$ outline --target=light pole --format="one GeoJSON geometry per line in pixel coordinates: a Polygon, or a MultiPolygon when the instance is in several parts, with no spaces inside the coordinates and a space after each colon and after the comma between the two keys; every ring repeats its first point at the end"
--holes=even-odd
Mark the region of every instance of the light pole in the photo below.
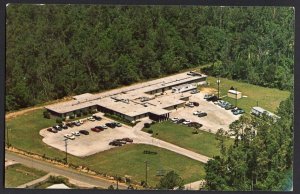
{"type": "Polygon", "coordinates": [[[67,151],[68,141],[67,143],[68,139],[66,139],[68,138],[64,139],[65,143],[65,154],[66,154],[65,159],[66,165],[67,163],[67,151]]]}
{"type": "Polygon", "coordinates": [[[218,88],[218,100],[220,98],[219,95],[220,94],[219,87],[220,83],[220,79],[219,76],[217,80],[218,88]]]}

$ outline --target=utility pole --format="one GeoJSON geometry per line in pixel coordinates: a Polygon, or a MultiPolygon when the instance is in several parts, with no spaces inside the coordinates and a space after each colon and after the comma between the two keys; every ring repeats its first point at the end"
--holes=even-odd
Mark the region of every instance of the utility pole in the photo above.
{"type": "Polygon", "coordinates": [[[65,159],[66,165],[67,163],[67,150],[68,142],[67,144],[68,139],[63,140],[65,141],[65,154],[66,154],[65,159]]]}
{"type": "Polygon", "coordinates": [[[220,79],[219,76],[217,80],[218,88],[218,100],[220,98],[219,93],[220,95],[220,91],[219,87],[220,83],[220,79]]]}
{"type": "Polygon", "coordinates": [[[148,165],[148,161],[145,161],[145,177],[146,187],[148,185],[147,182],[147,178],[148,174],[147,176],[148,165]]]}

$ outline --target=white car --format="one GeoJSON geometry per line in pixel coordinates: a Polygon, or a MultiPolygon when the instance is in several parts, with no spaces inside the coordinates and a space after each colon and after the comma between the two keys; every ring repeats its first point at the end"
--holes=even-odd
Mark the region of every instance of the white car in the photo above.
{"type": "Polygon", "coordinates": [[[194,106],[194,104],[190,102],[191,103],[186,104],[186,106],[193,108],[194,106]]]}
{"type": "Polygon", "coordinates": [[[81,124],[85,123],[80,119],[79,122],[81,124]]]}
{"type": "Polygon", "coordinates": [[[104,129],[105,129],[109,128],[105,125],[100,126],[104,129]]]}
{"type": "Polygon", "coordinates": [[[74,140],[75,138],[73,135],[67,134],[63,136],[68,139],[74,140]]]}
{"type": "Polygon", "coordinates": [[[91,121],[95,121],[95,118],[91,117],[88,117],[88,120],[91,121]]]}
{"type": "Polygon", "coordinates": [[[170,120],[174,122],[179,120],[179,118],[175,117],[170,119],[170,120]]]}
{"type": "Polygon", "coordinates": [[[186,125],[192,122],[190,121],[192,120],[187,120],[182,123],[185,125],[186,125]]]}
{"type": "Polygon", "coordinates": [[[80,136],[80,133],[76,131],[71,133],[73,134],[72,135],[76,136],[80,136]]]}
{"type": "Polygon", "coordinates": [[[197,115],[202,111],[195,111],[197,112],[193,112],[193,115],[197,115]]]}

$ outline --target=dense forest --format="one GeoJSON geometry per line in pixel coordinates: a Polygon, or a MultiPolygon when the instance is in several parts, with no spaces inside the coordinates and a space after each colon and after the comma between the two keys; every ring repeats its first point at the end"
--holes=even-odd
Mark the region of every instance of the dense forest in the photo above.
{"type": "Polygon", "coordinates": [[[140,80],[144,80],[174,73],[187,68],[206,66],[203,70],[211,75],[236,79],[255,84],[270,87],[276,87],[280,89],[289,89],[293,86],[294,42],[294,9],[286,7],[213,7],[187,6],[107,6],[85,5],[18,5],[10,4],[7,8],[6,33],[6,111],[15,110],[62,97],[87,92],[98,92],[123,85],[127,85],[140,80]]]}
{"type": "Polygon", "coordinates": [[[224,144],[224,140],[227,136],[226,132],[219,130],[216,137],[220,143],[221,156],[216,156],[205,165],[207,186],[206,189],[211,190],[250,191],[255,190],[282,191],[286,189],[287,185],[290,186],[290,180],[292,176],[293,154],[294,114],[294,101],[293,92],[287,100],[281,102],[277,113],[281,118],[275,123],[266,116],[259,118],[247,115],[244,115],[230,125],[230,129],[235,138],[234,144],[228,148],[224,144]]]}

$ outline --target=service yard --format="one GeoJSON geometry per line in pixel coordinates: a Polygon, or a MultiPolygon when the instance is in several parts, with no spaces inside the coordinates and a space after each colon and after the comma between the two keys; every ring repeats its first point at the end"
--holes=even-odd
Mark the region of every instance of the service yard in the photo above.
{"type": "Polygon", "coordinates": [[[184,119],[189,120],[200,123],[203,125],[200,129],[205,129],[203,130],[209,131],[209,129],[212,133],[216,133],[218,129],[222,128],[227,131],[229,130],[229,125],[240,117],[240,115],[234,115],[230,110],[226,110],[217,105],[216,106],[213,102],[209,102],[204,99],[204,93],[199,92],[201,93],[193,94],[190,98],[189,102],[198,102],[199,106],[192,107],[192,108],[187,106],[184,108],[179,109],[174,111],[170,114],[170,118],[172,118],[176,117],[180,119],[184,119]],[[193,115],[193,113],[197,111],[203,111],[207,113],[207,116],[201,117],[196,116],[198,115],[193,115]]]}

